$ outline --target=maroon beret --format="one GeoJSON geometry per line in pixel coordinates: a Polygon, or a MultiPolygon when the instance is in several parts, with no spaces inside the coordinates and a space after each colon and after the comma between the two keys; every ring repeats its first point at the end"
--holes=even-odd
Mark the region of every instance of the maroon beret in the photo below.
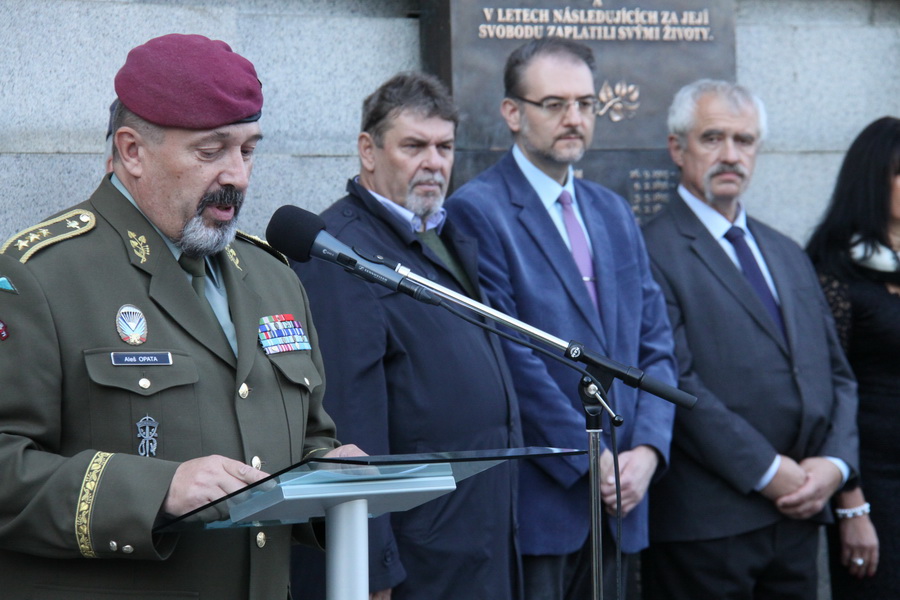
{"type": "Polygon", "coordinates": [[[115,77],[115,90],[120,101],[130,110],[141,118],[160,126],[202,130],[215,128],[235,123],[253,121],[259,118],[263,102],[261,86],[252,63],[236,53],[224,42],[197,35],[170,34],[152,39],[129,52],[125,64],[115,77]]]}

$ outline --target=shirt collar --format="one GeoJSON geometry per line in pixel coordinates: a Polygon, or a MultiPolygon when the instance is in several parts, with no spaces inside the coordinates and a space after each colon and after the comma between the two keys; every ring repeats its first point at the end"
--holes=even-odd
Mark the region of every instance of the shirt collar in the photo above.
{"type": "Polygon", "coordinates": [[[553,207],[563,190],[568,190],[574,204],[577,204],[574,186],[574,168],[569,165],[565,186],[561,185],[529,161],[516,143],[512,150],[513,157],[526,179],[537,194],[545,207],[548,211],[553,207]]]}
{"type": "MultiPolygon", "coordinates": [[[[397,203],[367,188],[369,193],[394,215],[401,219],[404,223],[409,225],[410,229],[413,233],[417,233],[423,230],[422,226],[423,222],[420,217],[397,203]]],[[[438,234],[440,234],[446,220],[446,210],[442,207],[438,212],[429,216],[425,221],[425,225],[424,230],[436,229],[438,234]]],[[[358,176],[355,181],[359,183],[358,176]]]]}
{"type": "Polygon", "coordinates": [[[724,238],[725,233],[733,226],[740,227],[746,234],[751,235],[747,227],[746,214],[741,204],[738,204],[738,211],[734,223],[731,222],[707,203],[699,199],[688,190],[681,183],[678,187],[678,193],[688,206],[701,222],[713,236],[717,240],[724,238]]]}

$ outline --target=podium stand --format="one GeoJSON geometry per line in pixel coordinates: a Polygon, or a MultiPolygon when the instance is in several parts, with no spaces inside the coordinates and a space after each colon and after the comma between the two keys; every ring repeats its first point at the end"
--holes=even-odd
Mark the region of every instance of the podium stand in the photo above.
{"type": "Polygon", "coordinates": [[[326,558],[326,591],[328,600],[368,600],[368,518],[407,510],[455,490],[458,482],[507,460],[585,454],[584,450],[525,448],[337,458],[315,458],[299,463],[256,483],[158,527],[156,532],[298,524],[317,517],[325,517],[327,541],[326,558]]]}

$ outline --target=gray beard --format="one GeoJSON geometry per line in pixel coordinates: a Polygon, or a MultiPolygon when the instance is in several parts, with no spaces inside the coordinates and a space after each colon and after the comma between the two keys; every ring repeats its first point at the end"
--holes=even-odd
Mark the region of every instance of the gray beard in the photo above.
{"type": "Polygon", "coordinates": [[[184,228],[178,245],[185,254],[191,257],[203,257],[215,255],[225,249],[234,240],[237,229],[237,217],[225,223],[209,226],[205,224],[201,215],[196,215],[188,221],[184,228]]]}
{"type": "Polygon", "coordinates": [[[180,238],[174,242],[188,257],[202,257],[211,256],[222,251],[234,240],[237,230],[238,216],[244,200],[244,193],[237,190],[232,186],[227,186],[219,190],[205,195],[199,205],[196,215],[189,220],[183,229],[180,238]],[[223,223],[217,222],[212,225],[205,225],[202,214],[206,207],[211,205],[228,206],[235,206],[234,216],[230,221],[223,223]]]}

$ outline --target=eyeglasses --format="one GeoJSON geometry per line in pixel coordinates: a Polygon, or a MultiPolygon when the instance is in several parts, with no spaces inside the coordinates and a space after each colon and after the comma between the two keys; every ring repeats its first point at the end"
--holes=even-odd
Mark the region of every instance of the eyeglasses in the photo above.
{"type": "Polygon", "coordinates": [[[567,113],[570,106],[574,104],[581,115],[586,117],[595,115],[599,109],[599,100],[594,97],[588,97],[571,100],[566,100],[561,98],[551,97],[546,98],[538,102],[514,95],[514,99],[536,106],[549,116],[555,116],[559,117],[567,113]]]}

